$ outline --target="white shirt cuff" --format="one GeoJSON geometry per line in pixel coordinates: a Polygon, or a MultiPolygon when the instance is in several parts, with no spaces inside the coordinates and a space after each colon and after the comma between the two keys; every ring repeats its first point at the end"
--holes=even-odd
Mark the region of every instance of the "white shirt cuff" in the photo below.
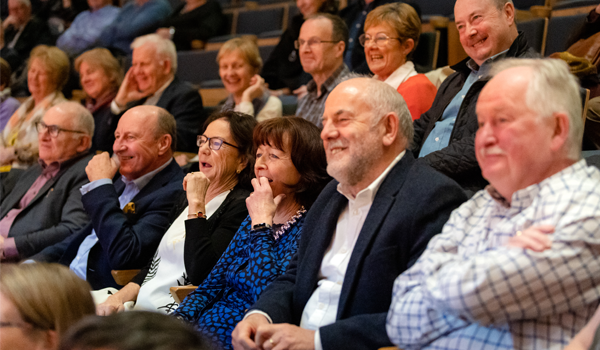
{"type": "Polygon", "coordinates": [[[121,109],[117,104],[114,99],[113,99],[110,105],[111,111],[114,114],[119,114],[125,110],[123,109],[121,109]]]}
{"type": "Polygon", "coordinates": [[[82,186],[80,189],[81,194],[84,195],[93,190],[103,185],[110,184],[112,184],[112,179],[103,178],[105,179],[100,179],[89,183],[82,186]]]}
{"type": "Polygon", "coordinates": [[[252,310],[247,313],[246,314],[243,319],[245,319],[251,315],[254,314],[258,314],[262,315],[267,318],[268,322],[271,324],[273,324],[273,322],[269,315],[266,313],[262,311],[258,310],[252,310]]]}
{"type": "Polygon", "coordinates": [[[321,345],[320,333],[320,329],[317,329],[315,333],[314,340],[314,346],[315,350],[323,350],[322,343],[321,345]]]}

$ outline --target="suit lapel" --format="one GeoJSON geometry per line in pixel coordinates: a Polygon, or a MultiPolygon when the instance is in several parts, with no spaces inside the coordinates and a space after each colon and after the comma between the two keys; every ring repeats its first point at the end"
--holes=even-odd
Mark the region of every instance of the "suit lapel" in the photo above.
{"type": "Polygon", "coordinates": [[[27,177],[26,181],[24,180],[22,184],[18,182],[13,189],[8,195],[12,199],[10,203],[3,203],[2,208],[2,212],[0,215],[0,219],[1,219],[20,202],[22,198],[41,173],[42,170],[40,165],[34,165],[37,170],[33,172],[23,175],[27,177]]]}
{"type": "Polygon", "coordinates": [[[397,193],[403,185],[410,169],[415,160],[410,152],[406,152],[402,159],[393,167],[381,185],[372,204],[359,235],[348,264],[344,278],[342,289],[338,306],[337,319],[342,316],[346,305],[356,284],[357,272],[362,269],[362,265],[372,246],[371,242],[375,240],[388,213],[395,201],[397,193]]]}

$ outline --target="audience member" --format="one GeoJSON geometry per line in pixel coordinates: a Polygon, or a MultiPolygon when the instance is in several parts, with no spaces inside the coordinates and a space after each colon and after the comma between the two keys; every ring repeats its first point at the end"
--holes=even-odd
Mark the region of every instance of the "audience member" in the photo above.
{"type": "Polygon", "coordinates": [[[0,200],[0,259],[5,260],[17,260],[29,257],[49,246],[57,243],[84,227],[89,221],[81,202],[80,187],[88,182],[85,173],[85,168],[91,158],[88,154],[94,129],[93,117],[84,107],[75,102],[64,102],[51,108],[37,124],[39,147],[39,164],[34,165],[24,172],[12,189],[5,189],[7,193],[0,200]]]}
{"type": "Polygon", "coordinates": [[[122,7],[120,12],[114,21],[103,30],[98,39],[97,45],[110,49],[117,56],[131,54],[131,45],[135,38],[148,32],[158,24],[167,18],[171,11],[170,3],[165,0],[133,0],[128,2],[122,7]]]}
{"type": "Polygon", "coordinates": [[[113,148],[115,155],[111,160],[106,152],[95,156],[85,169],[90,183],[81,188],[83,206],[92,220],[86,227],[59,243],[46,249],[32,257],[33,260],[59,262],[70,267],[79,277],[87,280],[94,290],[109,287],[119,288],[111,275],[111,270],[130,269],[139,269],[145,266],[151,258],[169,224],[168,216],[178,196],[182,194],[181,184],[183,180],[182,171],[172,158],[174,142],[176,138],[174,117],[161,108],[150,106],[140,106],[127,111],[120,120],[115,133],[116,139],[113,148]],[[121,176],[113,183],[117,169],[121,176]]]}
{"type": "Polygon", "coordinates": [[[169,316],[150,312],[134,311],[135,312],[122,313],[106,317],[88,317],[77,324],[67,333],[61,342],[60,350],[137,350],[141,349],[150,350],[208,350],[212,349],[204,338],[191,327],[169,316]]]}
{"type": "Polygon", "coordinates": [[[19,60],[16,66],[11,66],[12,71],[20,71],[20,67],[24,65],[32,50],[36,46],[42,44],[50,45],[54,44],[54,40],[51,35],[48,27],[46,23],[35,16],[31,16],[31,4],[30,0],[8,0],[9,15],[2,23],[2,27],[4,31],[4,43],[5,47],[16,50],[19,60]]]}
{"type": "Polygon", "coordinates": [[[299,51],[301,63],[304,71],[312,76],[312,80],[306,85],[306,92],[303,97],[299,97],[296,115],[309,121],[321,128],[323,127],[321,119],[328,95],[349,71],[343,60],[343,55],[348,39],[348,29],[340,17],[328,14],[317,14],[307,18],[302,26],[298,39],[294,45],[299,51]]]}
{"type": "Polygon", "coordinates": [[[360,42],[364,49],[367,63],[371,71],[375,74],[374,78],[383,81],[393,87],[403,96],[413,120],[417,119],[431,107],[437,91],[435,87],[425,75],[417,73],[410,59],[419,41],[421,30],[421,22],[417,13],[410,5],[403,3],[393,3],[378,7],[368,14],[365,23],[365,33],[360,36],[360,42]]]}
{"type": "Polygon", "coordinates": [[[106,49],[101,48],[97,48],[85,52],[76,58],[74,66],[79,73],[82,88],[86,94],[86,98],[82,102],[85,106],[92,114],[94,118],[96,127],[92,143],[92,152],[103,151],[112,153],[112,147],[115,139],[114,132],[118,122],[119,116],[112,113],[110,107],[111,101],[115,98],[123,77],[122,67],[117,59],[106,49]]]}
{"type": "Polygon", "coordinates": [[[431,108],[414,122],[415,136],[412,151],[437,170],[454,179],[471,194],[488,184],[483,178],[475,156],[474,145],[475,134],[478,128],[475,107],[480,92],[487,82],[486,74],[491,63],[509,57],[525,58],[539,56],[533,49],[529,47],[523,34],[518,33],[514,20],[515,10],[512,0],[457,0],[454,8],[456,24],[462,46],[469,57],[452,67],[456,72],[448,77],[441,86],[431,108]]]}
{"type": "Polygon", "coordinates": [[[254,303],[269,284],[286,270],[297,249],[305,220],[305,214],[329,179],[326,173],[326,162],[318,128],[301,118],[292,117],[271,119],[260,123],[254,131],[253,141],[256,152],[255,179],[251,180],[255,191],[246,200],[249,216],[242,224],[225,252],[204,282],[182,302],[173,315],[195,324],[197,328],[221,348],[232,349],[231,333],[236,324],[241,320],[246,310],[254,303]]]}
{"type": "Polygon", "coordinates": [[[600,301],[600,266],[597,254],[599,247],[597,236],[600,225],[600,172],[580,158],[583,128],[578,84],[564,63],[558,60],[511,60],[501,62],[492,69],[492,78],[481,92],[477,105],[478,130],[475,141],[476,156],[484,176],[491,184],[454,212],[440,235],[434,238],[416,264],[397,279],[394,286],[394,296],[387,323],[388,335],[395,344],[404,349],[562,349],[593,315],[600,301]]]}
{"type": "Polygon", "coordinates": [[[253,174],[252,135],[256,122],[251,116],[230,111],[213,114],[207,121],[204,133],[198,136],[200,172],[188,173],[184,179],[184,188],[187,192],[171,212],[171,225],[163,237],[151,263],[136,276],[132,281],[119,291],[109,296],[104,303],[99,304],[97,311],[99,315],[107,315],[125,309],[124,303],[135,300],[135,308],[169,313],[178,307],[170,292],[170,287],[190,284],[197,285],[202,283],[225,250],[242,222],[248,215],[245,201],[249,194],[250,180],[253,174]]]}
{"type": "Polygon", "coordinates": [[[81,280],[65,267],[57,264],[3,264],[0,276],[0,348],[14,350],[57,350],[61,339],[69,327],[85,316],[93,314],[95,310],[88,283],[81,280]]]}
{"type": "Polygon", "coordinates": [[[319,12],[324,13],[336,14],[338,10],[338,0],[296,0],[296,5],[300,13],[291,18],[286,29],[281,36],[278,43],[269,56],[264,65],[261,75],[272,91],[275,95],[290,94],[295,90],[308,83],[311,78],[310,74],[305,73],[300,62],[299,55],[294,43],[298,38],[300,31],[305,19],[319,12]]]}
{"type": "Polygon", "coordinates": [[[415,160],[410,152],[404,151],[413,134],[410,114],[402,97],[389,85],[370,78],[359,78],[343,82],[334,89],[327,100],[323,117],[324,128],[321,134],[326,151],[328,173],[335,178],[323,191],[306,217],[305,233],[298,252],[286,274],[273,282],[234,330],[233,341],[235,349],[374,349],[391,344],[386,334],[385,319],[391,301],[393,280],[417,259],[432,236],[438,233],[452,211],[466,199],[462,189],[452,180],[415,160]]]}
{"type": "Polygon", "coordinates": [[[219,74],[226,90],[230,93],[222,106],[222,110],[232,110],[254,116],[259,121],[282,116],[282,104],[280,99],[270,94],[264,80],[259,74],[262,65],[262,61],[256,41],[250,37],[232,38],[222,45],[217,56],[217,62],[219,66],[219,74]]]}
{"type": "Polygon", "coordinates": [[[79,13],[70,26],[61,34],[55,45],[66,52],[69,56],[74,57],[91,48],[96,43],[104,29],[113,23],[120,11],[119,7],[112,6],[112,0],[87,0],[90,9],[79,13]]]}
{"type": "Polygon", "coordinates": [[[188,83],[180,80],[175,75],[177,68],[177,55],[174,45],[171,41],[162,38],[156,34],[150,34],[138,38],[132,43],[133,53],[132,66],[126,74],[123,82],[115,98],[111,104],[111,109],[114,114],[120,114],[133,106],[142,105],[155,105],[165,109],[174,116],[177,123],[177,141],[175,149],[178,151],[195,152],[196,148],[194,140],[198,132],[198,126],[202,124],[206,118],[202,103],[202,99],[198,91],[188,83]]]}
{"type": "Polygon", "coordinates": [[[599,329],[600,321],[600,306],[594,314],[592,318],[585,326],[571,341],[568,346],[563,349],[565,350],[596,350],[600,348],[600,333],[599,329]]]}
{"type": "Polygon", "coordinates": [[[214,0],[187,0],[176,8],[167,19],[162,22],[156,32],[164,38],[172,40],[179,51],[192,49],[192,42],[195,40],[205,42],[212,37],[223,34],[226,29],[227,19],[223,14],[219,2],[214,0]]]}
{"type": "Polygon", "coordinates": [[[0,135],[0,166],[7,166],[20,169],[26,169],[37,161],[38,155],[38,136],[36,125],[49,108],[59,103],[66,101],[61,91],[69,76],[70,64],[67,55],[56,47],[41,45],[32,50],[28,61],[27,82],[31,97],[27,99],[23,103],[11,117],[0,135]]]}
{"type": "Polygon", "coordinates": [[[0,58],[0,133],[2,132],[9,119],[14,113],[20,105],[19,101],[12,97],[11,96],[11,91],[10,86],[11,76],[12,72],[9,64],[4,59],[0,58]]]}

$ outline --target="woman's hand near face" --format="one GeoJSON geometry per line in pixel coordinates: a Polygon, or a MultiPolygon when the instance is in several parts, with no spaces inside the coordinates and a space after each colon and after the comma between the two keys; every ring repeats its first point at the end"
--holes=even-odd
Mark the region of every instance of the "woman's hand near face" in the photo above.
{"type": "Polygon", "coordinates": [[[200,211],[205,214],[206,196],[210,182],[206,175],[201,172],[193,172],[186,175],[183,182],[183,187],[186,192],[187,197],[189,206],[189,214],[196,214],[200,211]]]}
{"type": "Polygon", "coordinates": [[[250,81],[250,85],[243,93],[242,98],[242,102],[251,102],[253,99],[261,97],[267,89],[266,83],[265,85],[264,80],[260,75],[257,74],[252,77],[250,81]]]}
{"type": "Polygon", "coordinates": [[[252,225],[264,223],[271,225],[273,224],[273,218],[275,215],[279,203],[285,198],[285,194],[279,194],[277,197],[273,198],[273,192],[269,184],[269,180],[265,177],[251,179],[254,190],[246,200],[247,209],[252,220],[252,225]]]}

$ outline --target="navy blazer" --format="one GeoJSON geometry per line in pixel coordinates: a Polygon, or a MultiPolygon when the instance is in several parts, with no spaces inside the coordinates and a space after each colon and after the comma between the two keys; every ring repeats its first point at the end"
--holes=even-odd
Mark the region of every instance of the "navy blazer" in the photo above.
{"type": "Polygon", "coordinates": [[[142,269],[153,256],[163,235],[169,226],[169,214],[177,199],[183,191],[182,185],[183,174],[178,164],[173,160],[167,167],[155,175],[152,179],[132,200],[135,205],[135,212],[126,214],[120,208],[118,196],[123,192],[125,186],[119,176],[113,185],[100,186],[82,196],[82,202],[92,221],[85,228],[58,244],[48,248],[31,258],[39,261],[58,262],[68,267],[76,256],[80,245],[94,227],[99,241],[91,248],[87,265],[87,280],[94,290],[109,287],[119,288],[111,274],[111,270],[142,269]]]}
{"type": "MultiPolygon", "coordinates": [[[[392,345],[387,335],[385,325],[387,313],[391,302],[394,279],[413,264],[421,254],[432,237],[441,231],[451,212],[468,198],[457,183],[426,165],[416,161],[410,152],[406,152],[402,159],[394,166],[379,188],[352,253],[344,279],[335,323],[320,328],[320,337],[324,349],[374,349],[392,345]]],[[[275,323],[291,323],[299,326],[304,307],[317,287],[318,277],[323,257],[332,240],[340,213],[347,206],[348,200],[337,191],[338,182],[334,180],[324,189],[307,215],[298,253],[285,274],[281,276],[270,285],[252,308],[266,312],[275,323]]]]}
{"type": "MultiPolygon", "coordinates": [[[[34,255],[47,247],[60,242],[70,235],[77,232],[89,222],[89,218],[85,212],[81,200],[80,187],[89,182],[84,170],[92,156],[86,153],[62,163],[59,172],[45,183],[28,205],[17,215],[9,231],[8,237],[13,237],[21,259],[34,255]]],[[[4,218],[9,211],[18,206],[23,197],[42,172],[42,167],[36,163],[22,174],[12,190],[1,200],[0,213],[0,218],[4,218]]]]}
{"type": "MultiPolygon", "coordinates": [[[[203,125],[207,118],[198,89],[194,88],[190,83],[181,81],[177,76],[163,92],[156,106],[163,108],[173,115],[176,121],[177,136],[176,151],[197,153],[196,138],[202,125],[203,125]]],[[[146,101],[146,98],[133,102],[127,105],[127,109],[141,105],[146,101]]]]}

